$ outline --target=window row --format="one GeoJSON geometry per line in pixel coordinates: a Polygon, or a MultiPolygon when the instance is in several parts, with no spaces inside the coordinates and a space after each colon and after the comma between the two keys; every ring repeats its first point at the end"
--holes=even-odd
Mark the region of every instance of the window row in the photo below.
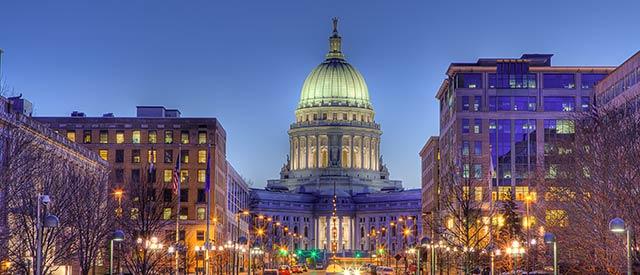
{"type": "MultiPolygon", "coordinates": [[[[116,130],[115,135],[110,138],[108,130],[100,130],[98,134],[98,143],[103,144],[113,143],[120,144],[127,142],[134,144],[141,144],[141,130],[133,130],[130,137],[125,137],[125,131],[121,130],[116,130]]],[[[163,130],[165,131],[160,133],[163,134],[164,144],[174,144],[174,130],[163,130]]],[[[158,143],[158,130],[147,130],[147,142],[150,144],[154,144],[158,143]]],[[[93,142],[92,130],[84,130],[82,133],[82,143],[89,144],[93,142]]],[[[190,137],[190,131],[184,130],[180,132],[180,144],[188,144],[191,142],[190,137]]],[[[208,140],[206,131],[198,131],[197,142],[199,144],[206,144],[208,140]]],[[[76,141],[76,131],[70,130],[66,132],[66,137],[70,140],[74,142],[76,141]]]]}
{"type": "MultiPolygon", "coordinates": [[[[538,87],[537,74],[524,72],[520,73],[487,73],[487,79],[488,87],[492,89],[534,89],[538,87]]],[[[571,73],[542,73],[544,88],[551,89],[576,89],[575,74],[571,73]]],[[[467,88],[474,89],[483,87],[482,73],[457,73],[454,78],[454,88],[467,88]]],[[[581,88],[586,89],[592,89],[598,81],[606,77],[606,74],[581,74],[581,88]]]]}
{"type": "MultiPolygon", "coordinates": [[[[537,111],[538,102],[537,96],[489,96],[487,110],[492,112],[499,111],[526,111],[530,112],[537,111]]],[[[584,111],[588,111],[591,106],[591,97],[587,96],[580,97],[579,108],[576,109],[576,101],[574,96],[543,96],[544,111],[571,112],[577,110],[584,111]]],[[[482,100],[482,96],[461,96],[461,111],[482,111],[481,104],[482,100]],[[472,106],[470,100],[473,100],[472,106]]]]}
{"type": "Polygon", "coordinates": [[[600,97],[600,101],[605,104],[639,82],[640,82],[640,66],[630,72],[610,86],[603,89],[604,91],[600,97]]]}
{"type": "MultiPolygon", "coordinates": [[[[175,158],[180,158],[180,163],[185,164],[190,163],[190,155],[189,150],[175,150],[176,152],[175,158]]],[[[142,150],[138,149],[130,150],[130,163],[141,163],[142,159],[141,155],[142,150]]],[[[170,149],[163,150],[162,158],[164,163],[174,163],[174,150],[170,149]]],[[[147,150],[146,159],[146,163],[157,163],[157,149],[151,149],[147,150]]],[[[115,152],[114,163],[125,163],[125,149],[116,149],[115,152]]],[[[207,150],[197,150],[197,163],[202,164],[207,164],[207,150]]],[[[98,152],[99,156],[103,159],[109,161],[109,150],[105,149],[99,149],[98,152]]]]}
{"type": "Polygon", "coordinates": [[[348,120],[353,121],[372,122],[372,117],[369,115],[359,114],[341,113],[335,112],[333,113],[325,113],[319,114],[315,113],[313,114],[307,114],[303,116],[302,115],[297,117],[297,122],[304,122],[322,120],[332,120],[336,121],[339,120],[346,121],[348,120]]]}
{"type": "MultiPolygon", "coordinates": [[[[139,169],[131,169],[130,180],[134,183],[138,183],[143,180],[150,183],[157,183],[157,178],[156,171],[154,170],[150,173],[145,171],[144,173],[139,169]]],[[[162,181],[167,183],[173,182],[174,176],[174,170],[166,169],[162,171],[162,181]]],[[[125,183],[125,174],[124,169],[114,169],[114,179],[116,183],[125,183]]],[[[206,170],[202,169],[198,169],[196,173],[196,178],[198,183],[206,183],[206,170]]],[[[189,170],[180,170],[180,183],[186,183],[190,182],[189,170]]]]}

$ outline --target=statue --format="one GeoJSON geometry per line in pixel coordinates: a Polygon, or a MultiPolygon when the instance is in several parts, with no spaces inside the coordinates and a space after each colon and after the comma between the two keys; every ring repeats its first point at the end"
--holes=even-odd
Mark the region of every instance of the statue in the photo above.
{"type": "Polygon", "coordinates": [[[338,32],[337,28],[338,24],[338,19],[339,21],[338,17],[334,17],[332,18],[333,24],[333,33],[337,33],[338,32]]]}

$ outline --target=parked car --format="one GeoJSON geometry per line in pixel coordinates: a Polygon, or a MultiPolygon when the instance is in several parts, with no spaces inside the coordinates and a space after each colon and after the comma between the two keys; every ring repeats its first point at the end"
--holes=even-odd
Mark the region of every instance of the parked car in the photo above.
{"type": "Polygon", "coordinates": [[[274,269],[265,269],[263,273],[263,275],[279,275],[278,272],[278,270],[274,269]]]}
{"type": "Polygon", "coordinates": [[[377,266],[376,269],[375,274],[378,275],[394,275],[395,273],[393,268],[392,267],[384,266],[377,266]]]}
{"type": "Polygon", "coordinates": [[[290,267],[286,265],[283,265],[279,267],[278,271],[278,275],[292,275],[291,269],[290,267]]]}

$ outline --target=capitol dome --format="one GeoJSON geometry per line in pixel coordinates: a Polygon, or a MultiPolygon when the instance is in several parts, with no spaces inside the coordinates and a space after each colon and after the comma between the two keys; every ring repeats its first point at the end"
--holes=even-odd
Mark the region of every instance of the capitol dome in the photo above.
{"type": "Polygon", "coordinates": [[[301,93],[298,109],[311,107],[332,106],[358,107],[363,108],[372,109],[367,86],[363,77],[353,66],[347,63],[341,51],[341,38],[338,34],[337,29],[337,22],[334,20],[334,25],[333,34],[330,38],[330,50],[326,57],[326,60],[319,65],[309,74],[304,82],[301,93]]]}

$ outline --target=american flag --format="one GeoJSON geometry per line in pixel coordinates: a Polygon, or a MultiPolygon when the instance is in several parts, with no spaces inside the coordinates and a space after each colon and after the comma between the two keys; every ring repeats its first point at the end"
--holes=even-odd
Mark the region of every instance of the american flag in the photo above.
{"type": "Polygon", "coordinates": [[[173,173],[173,191],[177,196],[180,186],[180,159],[181,157],[179,153],[178,155],[173,173]]]}

